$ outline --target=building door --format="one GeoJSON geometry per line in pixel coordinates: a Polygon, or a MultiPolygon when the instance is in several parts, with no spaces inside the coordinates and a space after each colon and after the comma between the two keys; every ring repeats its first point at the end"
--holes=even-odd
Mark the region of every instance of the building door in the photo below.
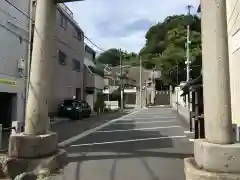
{"type": "Polygon", "coordinates": [[[76,100],[81,100],[81,88],[76,88],[76,100]]]}
{"type": "Polygon", "coordinates": [[[0,118],[1,116],[0,121],[0,125],[1,123],[4,128],[6,128],[11,127],[12,121],[12,113],[13,111],[12,109],[13,105],[12,107],[12,102],[14,94],[6,93],[0,93],[0,118]]]}

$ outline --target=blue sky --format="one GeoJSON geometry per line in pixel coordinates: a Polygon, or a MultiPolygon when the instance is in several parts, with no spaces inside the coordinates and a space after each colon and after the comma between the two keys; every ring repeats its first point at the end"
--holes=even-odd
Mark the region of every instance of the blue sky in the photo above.
{"type": "MultiPolygon", "coordinates": [[[[145,43],[145,35],[148,29],[153,25],[164,20],[168,16],[170,15],[187,13],[186,5],[190,4],[193,5],[192,13],[196,13],[196,7],[198,6],[199,0],[86,0],[84,1],[67,3],[68,7],[73,11],[75,20],[77,21],[87,37],[88,37],[95,43],[99,46],[104,49],[113,48],[120,48],[128,51],[139,52],[145,43]]],[[[99,52],[99,50],[93,46],[92,47],[97,51],[99,52]]],[[[87,44],[91,45],[87,40],[86,41],[87,44]]]]}

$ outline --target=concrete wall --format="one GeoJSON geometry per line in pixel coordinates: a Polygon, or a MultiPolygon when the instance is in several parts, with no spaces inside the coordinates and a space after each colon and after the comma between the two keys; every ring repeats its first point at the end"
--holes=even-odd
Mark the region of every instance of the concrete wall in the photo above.
{"type": "Polygon", "coordinates": [[[172,102],[171,101],[172,107],[184,118],[182,119],[186,121],[186,123],[189,123],[189,120],[190,116],[187,104],[185,103],[183,98],[184,97],[180,96],[183,92],[182,91],[179,87],[176,87],[170,98],[172,102]]]}
{"type": "Polygon", "coordinates": [[[112,109],[110,110],[115,110],[119,108],[118,101],[104,101],[105,104],[107,108],[112,109]]]}
{"type": "Polygon", "coordinates": [[[104,78],[96,74],[95,74],[94,78],[95,77],[94,87],[98,89],[104,89],[104,78]]]}
{"type": "MultiPolygon", "coordinates": [[[[17,118],[13,120],[24,121],[25,97],[25,80],[24,76],[26,76],[25,72],[19,72],[18,67],[18,62],[20,59],[24,59],[26,64],[27,61],[28,47],[29,32],[28,31],[29,23],[29,19],[5,1],[1,0],[0,3],[0,43],[1,41],[0,50],[0,79],[10,81],[11,81],[17,84],[12,85],[5,83],[0,82],[0,92],[4,92],[15,93],[17,94],[17,103],[16,105],[17,109],[12,116],[17,118]]],[[[10,2],[23,11],[28,15],[29,15],[30,0],[23,0],[19,1],[15,0],[10,2]]]]}
{"type": "Polygon", "coordinates": [[[85,85],[83,86],[88,87],[94,87],[95,83],[95,80],[94,75],[86,65],[84,68],[84,83],[85,85]]]}
{"type": "Polygon", "coordinates": [[[239,17],[240,7],[240,3],[236,0],[228,0],[227,3],[227,11],[228,27],[228,31],[229,37],[228,35],[229,43],[229,51],[230,71],[231,91],[232,114],[232,116],[233,123],[240,125],[240,112],[239,110],[240,106],[239,102],[240,98],[240,81],[239,74],[240,60],[239,62],[240,56],[240,21],[239,17]]]}

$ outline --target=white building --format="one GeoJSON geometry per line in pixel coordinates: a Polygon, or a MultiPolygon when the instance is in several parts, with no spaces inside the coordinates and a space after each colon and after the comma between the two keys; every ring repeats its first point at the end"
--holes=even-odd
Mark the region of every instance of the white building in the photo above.
{"type": "Polygon", "coordinates": [[[98,93],[103,91],[104,87],[104,73],[94,62],[96,54],[96,52],[91,48],[87,45],[85,45],[85,49],[84,68],[84,97],[85,99],[91,107],[93,109],[94,109],[94,105],[97,99],[97,95],[98,93]]]}
{"type": "Polygon", "coordinates": [[[0,123],[7,127],[11,125],[11,121],[16,121],[14,120],[22,121],[24,120],[25,94],[26,75],[25,70],[25,66],[27,62],[29,41],[29,20],[28,16],[30,15],[30,0],[20,0],[10,1],[11,5],[7,1],[1,0],[0,3],[0,43],[1,41],[0,50],[0,118],[0,123]],[[23,12],[21,12],[13,7],[15,6],[23,12]]]}

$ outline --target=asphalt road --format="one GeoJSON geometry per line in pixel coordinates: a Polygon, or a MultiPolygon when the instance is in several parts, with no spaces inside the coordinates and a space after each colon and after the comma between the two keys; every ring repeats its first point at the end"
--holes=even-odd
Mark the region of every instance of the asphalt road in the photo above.
{"type": "Polygon", "coordinates": [[[52,177],[52,180],[184,180],[183,158],[192,156],[193,148],[193,143],[189,141],[184,132],[188,130],[183,123],[179,120],[171,108],[150,108],[141,110],[114,120],[106,124],[82,134],[68,142],[66,149],[69,154],[69,164],[64,170],[62,174],[52,177]]]}
{"type": "Polygon", "coordinates": [[[94,115],[88,118],[86,118],[79,120],[76,121],[62,118],[55,118],[57,119],[51,121],[51,131],[59,133],[58,134],[58,138],[59,142],[62,142],[78,135],[79,134],[83,133],[83,132],[100,125],[113,119],[121,117],[128,114],[132,112],[134,110],[127,110],[123,112],[118,112],[112,113],[114,112],[103,114],[99,115],[101,116],[95,115],[94,115]]]}

